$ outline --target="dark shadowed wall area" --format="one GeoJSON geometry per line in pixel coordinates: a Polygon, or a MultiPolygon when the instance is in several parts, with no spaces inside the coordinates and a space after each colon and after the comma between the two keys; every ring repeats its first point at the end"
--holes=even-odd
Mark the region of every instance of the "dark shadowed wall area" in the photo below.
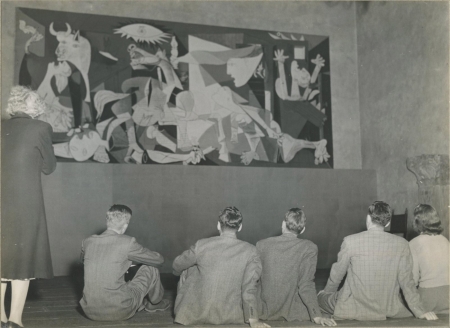
{"type": "MultiPolygon", "coordinates": [[[[410,231],[413,209],[418,201],[418,188],[414,174],[407,170],[406,161],[408,157],[426,154],[449,154],[449,69],[448,65],[449,33],[449,2],[371,2],[357,4],[357,32],[362,151],[363,169],[374,169],[377,173],[378,198],[390,202],[396,211],[402,213],[408,207],[410,231]]],[[[448,205],[447,212],[439,213],[448,227],[448,205]]],[[[447,186],[445,200],[449,199],[447,186]]]]}
{"type": "Polygon", "coordinates": [[[307,216],[306,232],[301,236],[311,240],[319,246],[319,268],[329,268],[335,260],[344,236],[365,230],[366,206],[376,198],[376,178],[374,170],[325,170],[284,168],[280,169],[227,167],[228,168],[188,166],[155,166],[109,165],[68,163],[59,166],[54,174],[44,177],[43,181],[55,275],[67,275],[79,258],[81,240],[94,233],[105,230],[105,212],[112,203],[128,204],[133,209],[133,217],[127,232],[148,248],[162,253],[166,259],[164,271],[171,272],[171,261],[199,239],[219,234],[216,229],[219,211],[230,205],[236,206],[244,214],[243,228],[238,237],[253,244],[259,240],[281,233],[281,223],[288,208],[302,206],[307,216]],[[79,179],[66,178],[68,172],[78,173],[79,179]]]}
{"type": "Polygon", "coordinates": [[[67,275],[78,258],[81,240],[104,229],[105,210],[113,203],[125,203],[133,207],[134,215],[128,232],[145,246],[164,254],[167,260],[164,271],[168,272],[173,258],[200,238],[214,235],[218,211],[228,205],[236,205],[244,214],[244,228],[239,237],[250,242],[280,233],[281,219],[287,208],[304,205],[308,219],[304,236],[319,245],[319,268],[330,267],[335,260],[344,236],[363,230],[367,205],[377,196],[375,170],[361,170],[361,149],[355,5],[351,3],[306,2],[270,2],[140,1],[53,1],[25,2],[2,2],[2,106],[4,110],[9,91],[13,83],[15,20],[15,7],[24,7],[162,20],[201,24],[323,35],[329,36],[333,119],[334,170],[215,167],[95,164],[81,163],[59,163],[56,172],[43,179],[45,199],[55,275],[67,275]]]}

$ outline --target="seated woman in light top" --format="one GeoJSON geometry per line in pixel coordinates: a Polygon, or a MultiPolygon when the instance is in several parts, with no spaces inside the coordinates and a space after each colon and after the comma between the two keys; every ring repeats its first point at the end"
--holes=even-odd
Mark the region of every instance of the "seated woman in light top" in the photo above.
{"type": "Polygon", "coordinates": [[[449,242],[447,238],[441,235],[443,228],[437,212],[431,205],[423,204],[419,204],[414,210],[414,229],[421,234],[409,242],[413,260],[413,276],[419,292],[423,306],[426,311],[433,311],[436,313],[448,313],[449,309],[449,242]]]}

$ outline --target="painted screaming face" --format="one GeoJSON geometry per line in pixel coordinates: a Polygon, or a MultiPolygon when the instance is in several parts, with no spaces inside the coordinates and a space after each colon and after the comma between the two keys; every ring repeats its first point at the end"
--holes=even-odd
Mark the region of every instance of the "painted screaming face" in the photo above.
{"type": "Polygon", "coordinates": [[[242,69],[245,69],[242,59],[238,58],[232,58],[228,60],[227,65],[227,74],[231,76],[234,80],[234,82],[236,86],[240,86],[244,85],[247,81],[244,81],[244,77],[243,74],[242,69]]]}
{"type": "Polygon", "coordinates": [[[262,53],[257,56],[253,57],[239,58],[230,58],[227,62],[227,74],[231,76],[234,80],[235,86],[240,87],[246,84],[253,74],[261,60],[263,54],[262,53]]]}
{"type": "Polygon", "coordinates": [[[299,86],[303,88],[307,88],[309,86],[311,79],[311,75],[305,68],[299,69],[297,61],[293,61],[291,65],[291,71],[292,79],[296,81],[299,86]]]}
{"type": "Polygon", "coordinates": [[[130,55],[131,63],[130,62],[131,67],[135,70],[140,69],[145,69],[147,68],[143,65],[157,65],[161,62],[161,57],[159,55],[159,50],[156,54],[152,54],[146,51],[139,48],[134,44],[130,44],[127,49],[130,55]]]}

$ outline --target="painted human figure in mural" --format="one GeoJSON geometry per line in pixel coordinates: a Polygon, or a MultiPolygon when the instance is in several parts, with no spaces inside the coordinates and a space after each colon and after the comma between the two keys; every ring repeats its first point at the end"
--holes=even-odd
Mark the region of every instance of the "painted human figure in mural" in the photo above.
{"type": "Polygon", "coordinates": [[[66,137],[59,137],[64,141],[53,144],[55,154],[60,157],[72,158],[78,161],[85,161],[94,155],[95,159],[101,162],[108,162],[108,156],[106,152],[108,144],[102,140],[92,124],[90,109],[90,88],[88,75],[91,61],[91,46],[89,41],[81,35],[79,31],[72,31],[71,27],[67,22],[65,31],[56,31],[52,22],[49,27],[49,33],[57,38],[58,45],[55,51],[56,61],[52,58],[39,57],[29,51],[30,45],[34,42],[40,41],[43,37],[34,27],[26,25],[26,21],[19,21],[20,28],[24,33],[32,35],[25,45],[25,56],[23,60],[19,76],[19,83],[32,86],[48,105],[46,110],[38,119],[49,123],[52,127],[54,132],[67,133],[66,137]]]}
{"type": "Polygon", "coordinates": [[[323,58],[319,55],[311,61],[316,64],[312,76],[306,68],[300,68],[296,59],[291,62],[290,69],[291,81],[287,81],[284,63],[289,57],[284,55],[284,50],[276,50],[274,59],[277,63],[279,76],[275,82],[275,89],[276,93],[279,98],[280,112],[280,124],[283,130],[293,136],[299,136],[308,122],[311,127],[315,127],[320,135],[326,119],[325,109],[321,109],[320,98],[320,93],[316,83],[319,73],[325,62],[323,58]],[[288,92],[288,82],[291,82],[291,93],[288,92]]]}
{"type": "Polygon", "coordinates": [[[236,88],[245,87],[251,77],[257,73],[264,77],[259,69],[263,56],[261,45],[253,45],[248,47],[212,52],[204,50],[194,50],[178,60],[199,67],[204,79],[203,86],[197,83],[196,94],[198,99],[206,100],[210,98],[212,102],[208,120],[217,120],[217,140],[220,144],[219,153],[219,160],[230,163],[230,154],[241,150],[240,159],[243,164],[248,165],[254,160],[271,161],[277,160],[267,152],[261,139],[273,140],[279,145],[283,161],[286,163],[292,160],[296,153],[303,148],[315,149],[315,156],[317,164],[327,161],[329,156],[326,150],[326,139],[315,142],[296,139],[282,132],[278,123],[274,121],[270,110],[248,105],[248,100],[241,97],[229,87],[213,81],[215,75],[219,80],[224,81],[222,70],[228,75],[236,88]],[[229,116],[230,131],[226,131],[225,124],[229,116]],[[239,139],[240,134],[244,135],[245,139],[239,139]]]}
{"type": "MultiPolygon", "coordinates": [[[[275,85],[278,96],[283,99],[295,101],[308,99],[311,94],[310,84],[316,81],[320,69],[324,64],[323,58],[318,55],[315,61],[316,65],[312,78],[308,71],[304,69],[300,70],[296,61],[292,61],[291,72],[293,79],[291,95],[287,94],[287,89],[284,68],[280,63],[280,78],[278,78],[275,85]],[[300,87],[306,88],[304,94],[300,96],[300,87]]],[[[294,138],[288,134],[282,132],[278,124],[272,118],[270,114],[270,125],[278,132],[268,133],[269,138],[278,138],[278,143],[281,148],[282,159],[286,163],[292,160],[296,153],[304,148],[315,149],[315,165],[325,162],[327,162],[330,157],[326,149],[327,140],[323,139],[315,142],[294,138]]],[[[227,74],[232,75],[236,87],[240,87],[246,84],[253,74],[261,59],[262,53],[260,57],[240,58],[233,58],[227,61],[227,74]]],[[[284,61],[287,57],[283,55],[283,49],[276,53],[276,60],[284,61]]],[[[245,155],[247,159],[244,163],[247,164],[251,161],[251,153],[245,155]]],[[[248,108],[251,106],[244,106],[248,108]]]]}
{"type": "Polygon", "coordinates": [[[136,130],[135,125],[146,127],[150,127],[164,119],[168,110],[167,104],[174,88],[183,89],[177,76],[164,51],[158,49],[155,54],[150,53],[138,47],[134,44],[128,45],[128,51],[130,55],[130,64],[133,70],[147,70],[149,67],[158,69],[158,80],[151,77],[137,77],[128,79],[122,83],[122,94],[118,94],[107,90],[97,92],[94,102],[99,113],[103,112],[103,107],[108,103],[112,101],[116,101],[112,106],[112,111],[116,118],[111,123],[108,128],[107,141],[111,135],[113,130],[122,123],[126,123],[126,130],[128,141],[128,149],[124,159],[128,163],[135,162],[139,163],[144,151],[138,144],[136,137],[136,130]],[[166,82],[161,81],[164,75],[166,82]],[[132,158],[133,152],[137,153],[132,158]],[[136,99],[134,103],[133,98],[136,99]]]}
{"type": "Polygon", "coordinates": [[[217,104],[229,111],[231,126],[231,143],[238,143],[238,135],[239,131],[243,132],[246,138],[250,147],[250,151],[242,153],[241,160],[245,165],[250,164],[253,159],[258,160],[260,159],[256,149],[260,143],[261,139],[267,135],[270,138],[278,138],[279,134],[266,124],[266,123],[261,117],[259,113],[261,109],[256,107],[238,104],[233,100],[231,88],[227,87],[221,87],[212,97],[217,104]],[[261,130],[262,128],[266,133],[261,130]]]}
{"type": "MultiPolygon", "coordinates": [[[[31,43],[41,40],[42,36],[36,31],[25,45],[25,54],[20,73],[19,83],[23,85],[29,85],[36,90],[49,106],[48,111],[38,118],[51,124],[55,132],[67,132],[70,138],[75,132],[79,133],[86,122],[90,120],[90,91],[88,75],[91,59],[91,47],[89,41],[81,35],[79,31],[73,32],[71,26],[66,23],[66,31],[55,31],[52,22],[49,27],[50,34],[56,37],[59,43],[55,51],[56,57],[56,62],[48,58],[42,58],[30,52],[29,47],[31,43]],[[64,90],[70,99],[70,107],[61,104],[60,99],[64,90]]],[[[20,22],[23,31],[34,29],[30,26],[26,26],[24,21],[20,22]]]]}
{"type": "Polygon", "coordinates": [[[258,55],[249,57],[239,58],[230,58],[227,62],[227,74],[233,78],[235,86],[240,87],[244,86],[250,79],[254,75],[255,71],[259,65],[263,56],[263,52],[258,55]]]}
{"type": "Polygon", "coordinates": [[[316,65],[312,75],[304,68],[300,69],[296,60],[292,60],[290,70],[292,78],[291,90],[290,94],[288,93],[286,76],[284,68],[284,61],[290,57],[284,55],[284,50],[275,50],[275,57],[274,59],[278,64],[279,79],[278,77],[275,83],[275,89],[278,96],[283,100],[298,101],[310,101],[317,109],[321,110],[320,105],[321,104],[314,99],[319,92],[317,89],[313,90],[311,85],[316,83],[320,70],[325,64],[324,59],[318,54],[316,58],[310,61],[316,65]],[[304,90],[302,95],[301,90],[304,90]]]}

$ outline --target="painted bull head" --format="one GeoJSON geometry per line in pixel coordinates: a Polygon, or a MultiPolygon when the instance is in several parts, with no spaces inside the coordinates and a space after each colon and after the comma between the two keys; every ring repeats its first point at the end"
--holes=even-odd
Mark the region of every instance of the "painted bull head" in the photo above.
{"type": "Polygon", "coordinates": [[[66,22],[67,31],[60,31],[56,32],[52,22],[49,27],[50,33],[56,37],[59,43],[55,52],[58,61],[67,61],[76,66],[83,76],[88,90],[86,98],[86,101],[90,101],[89,92],[89,86],[88,75],[91,59],[91,45],[87,39],[80,35],[79,31],[72,33],[72,27],[66,22]]]}

